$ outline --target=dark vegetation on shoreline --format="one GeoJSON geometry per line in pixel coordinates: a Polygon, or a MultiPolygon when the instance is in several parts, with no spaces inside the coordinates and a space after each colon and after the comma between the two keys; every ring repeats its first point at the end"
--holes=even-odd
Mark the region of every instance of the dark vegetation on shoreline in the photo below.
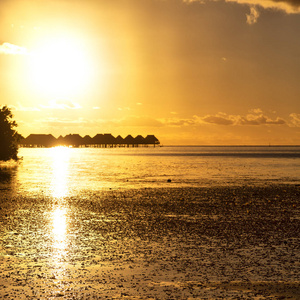
{"type": "Polygon", "coordinates": [[[18,126],[15,120],[13,120],[13,115],[10,109],[6,106],[2,106],[0,109],[0,161],[18,160],[18,143],[23,137],[14,129],[18,126]]]}

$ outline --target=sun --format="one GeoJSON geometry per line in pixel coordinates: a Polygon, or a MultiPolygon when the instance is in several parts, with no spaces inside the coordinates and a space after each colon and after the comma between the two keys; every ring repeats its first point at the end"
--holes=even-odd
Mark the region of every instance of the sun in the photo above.
{"type": "Polygon", "coordinates": [[[52,97],[63,97],[76,95],[80,92],[82,92],[87,88],[92,76],[92,65],[91,60],[84,46],[80,41],[70,37],[56,37],[46,40],[38,46],[35,50],[31,52],[31,61],[30,66],[31,72],[30,77],[34,88],[46,95],[52,97]]]}

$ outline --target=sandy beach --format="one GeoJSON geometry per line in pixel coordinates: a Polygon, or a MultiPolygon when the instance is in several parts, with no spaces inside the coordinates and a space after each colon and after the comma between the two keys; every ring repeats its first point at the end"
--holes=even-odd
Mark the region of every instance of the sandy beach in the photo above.
{"type": "Polygon", "coordinates": [[[0,299],[50,299],[54,298],[75,299],[300,299],[299,241],[300,235],[299,205],[300,189],[299,185],[269,185],[257,187],[171,188],[120,189],[92,192],[86,191],[80,196],[57,199],[41,194],[36,197],[14,195],[8,190],[1,191],[0,214],[0,299]],[[65,222],[58,225],[61,231],[54,232],[56,226],[53,222],[55,214],[61,217],[65,222]]]}

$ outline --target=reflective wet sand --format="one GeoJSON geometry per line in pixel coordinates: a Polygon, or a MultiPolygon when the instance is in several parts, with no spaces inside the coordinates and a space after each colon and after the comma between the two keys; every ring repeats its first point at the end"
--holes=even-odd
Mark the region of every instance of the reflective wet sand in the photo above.
{"type": "Polygon", "coordinates": [[[12,188],[1,189],[0,213],[0,298],[15,299],[48,299],[60,297],[66,299],[155,299],[236,298],[254,299],[286,298],[299,299],[300,295],[299,241],[300,233],[299,205],[300,187],[296,185],[278,185],[255,187],[229,187],[173,188],[169,187],[134,189],[122,189],[86,192],[76,195],[69,195],[59,187],[59,180],[53,194],[35,196],[12,193],[12,188]]]}

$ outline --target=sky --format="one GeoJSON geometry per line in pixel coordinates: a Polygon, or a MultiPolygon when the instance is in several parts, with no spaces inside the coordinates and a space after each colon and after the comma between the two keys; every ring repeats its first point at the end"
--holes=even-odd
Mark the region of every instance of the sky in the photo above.
{"type": "Polygon", "coordinates": [[[114,136],[143,135],[153,134],[165,145],[300,145],[300,0],[87,0],[0,0],[0,104],[10,107],[18,124],[18,131],[25,137],[32,133],[50,133],[55,136],[78,133],[83,136],[111,132],[114,136]]]}

